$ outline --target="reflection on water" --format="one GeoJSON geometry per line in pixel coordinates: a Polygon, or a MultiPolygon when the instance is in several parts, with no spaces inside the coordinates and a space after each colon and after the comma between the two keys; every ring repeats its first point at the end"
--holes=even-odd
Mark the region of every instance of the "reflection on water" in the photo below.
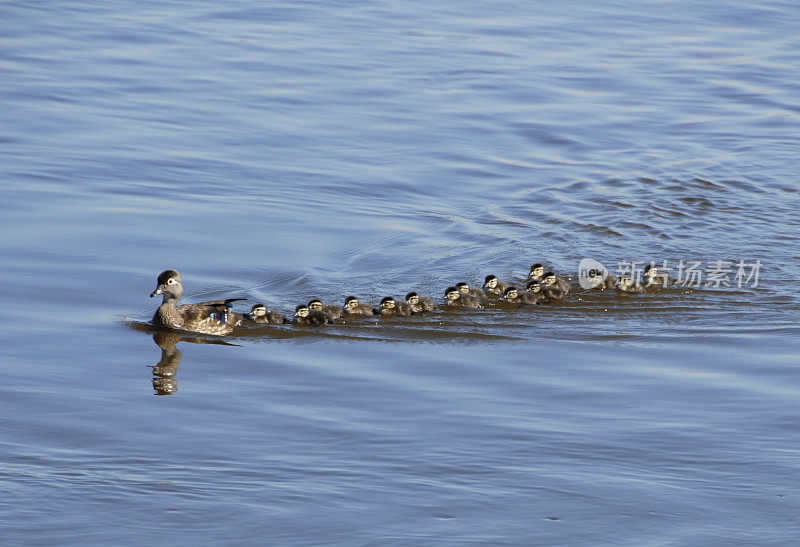
{"type": "Polygon", "coordinates": [[[169,395],[175,393],[178,389],[176,376],[182,353],[177,349],[176,344],[181,340],[180,336],[174,333],[159,332],[153,335],[153,339],[157,345],[161,349],[162,355],[161,359],[157,365],[153,366],[153,376],[152,383],[156,395],[169,395]]]}
{"type": "Polygon", "coordinates": [[[161,350],[161,359],[158,364],[151,367],[153,375],[152,384],[156,395],[170,395],[178,391],[178,382],[176,377],[183,353],[177,347],[178,342],[188,342],[198,344],[212,344],[233,346],[237,345],[221,340],[210,339],[187,335],[182,335],[176,332],[164,331],[160,330],[153,334],[153,340],[161,350]]]}

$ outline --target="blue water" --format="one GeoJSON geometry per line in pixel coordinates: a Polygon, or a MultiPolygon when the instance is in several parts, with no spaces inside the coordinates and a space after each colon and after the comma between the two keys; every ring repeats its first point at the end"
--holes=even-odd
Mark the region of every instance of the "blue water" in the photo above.
{"type": "Polygon", "coordinates": [[[0,3],[0,281],[3,287],[0,404],[0,534],[3,544],[421,544],[440,543],[636,545],[795,544],[800,536],[800,502],[793,480],[800,470],[798,241],[800,102],[800,7],[790,2],[669,3],[391,2],[242,2],[0,3]],[[146,325],[159,303],[148,298],[159,271],[178,268],[187,287],[186,301],[239,296],[289,313],[314,296],[336,304],[352,293],[369,303],[415,290],[440,301],[445,287],[462,280],[478,284],[489,272],[518,283],[538,260],[571,277],[587,256],[614,270],[621,261],[760,263],[759,282],[661,291],[630,297],[578,290],[564,303],[519,310],[491,309],[390,320],[367,319],[321,329],[278,327],[244,330],[224,340],[159,333],[146,325]]]}

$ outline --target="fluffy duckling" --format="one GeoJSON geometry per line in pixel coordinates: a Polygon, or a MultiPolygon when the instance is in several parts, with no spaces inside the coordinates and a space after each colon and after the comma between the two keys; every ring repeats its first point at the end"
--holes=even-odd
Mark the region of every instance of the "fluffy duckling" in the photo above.
{"type": "Polygon", "coordinates": [[[420,296],[415,292],[409,292],[405,297],[406,304],[408,304],[413,315],[434,311],[435,309],[435,303],[428,297],[424,296],[420,296]]]}
{"type": "Polygon", "coordinates": [[[520,294],[517,288],[513,286],[508,286],[504,292],[503,296],[503,300],[508,303],[512,304],[521,305],[525,305],[520,298],[520,294]]]}
{"type": "Polygon", "coordinates": [[[460,290],[455,287],[448,287],[445,291],[445,306],[455,307],[472,308],[472,309],[482,307],[479,299],[471,295],[462,293],[460,290]]]}
{"type": "Polygon", "coordinates": [[[541,304],[546,303],[547,299],[541,292],[541,285],[539,281],[535,280],[531,280],[526,285],[525,290],[520,294],[520,298],[524,300],[526,304],[541,304]]]}
{"type": "Polygon", "coordinates": [[[468,283],[464,282],[459,282],[454,286],[463,294],[467,294],[477,298],[482,299],[486,296],[483,290],[479,288],[471,288],[468,283]]]}
{"type": "Polygon", "coordinates": [[[325,313],[331,319],[336,319],[342,317],[342,310],[338,306],[332,305],[323,305],[322,301],[318,299],[313,299],[308,302],[308,307],[310,311],[317,311],[325,313]]]}
{"type": "Polygon", "coordinates": [[[667,287],[675,284],[678,282],[666,273],[666,271],[661,271],[652,263],[644,267],[643,282],[646,287],[667,287]]]}
{"type": "Polygon", "coordinates": [[[162,294],[162,303],[156,311],[152,320],[154,324],[168,328],[214,335],[226,335],[231,333],[236,325],[240,324],[242,316],[231,311],[232,303],[245,299],[239,298],[203,302],[192,304],[176,304],[183,294],[182,277],[176,270],[166,270],[158,276],[156,290],[149,294],[151,298],[162,294]]]}
{"type": "Polygon", "coordinates": [[[307,326],[326,325],[330,323],[331,319],[323,312],[309,310],[308,305],[301,304],[296,307],[292,322],[294,325],[301,326],[307,326]]]}
{"type": "Polygon", "coordinates": [[[506,289],[504,296],[505,301],[512,304],[525,305],[532,305],[537,303],[538,299],[535,295],[527,291],[520,291],[515,287],[511,286],[506,289]]]}
{"type": "Polygon", "coordinates": [[[638,281],[633,280],[632,276],[629,274],[622,274],[617,281],[616,290],[623,293],[643,293],[644,290],[638,281]]]}
{"type": "Polygon", "coordinates": [[[545,272],[544,267],[541,263],[536,263],[531,266],[530,271],[528,275],[528,280],[530,281],[535,280],[541,282],[543,278],[545,272]]]}
{"type": "Polygon", "coordinates": [[[263,303],[257,303],[252,308],[250,312],[243,317],[254,323],[261,324],[283,324],[289,322],[280,312],[268,309],[263,303]]]}
{"type": "Polygon", "coordinates": [[[588,281],[591,283],[591,290],[598,290],[602,291],[607,289],[611,290],[615,288],[617,284],[617,278],[609,273],[604,278],[602,271],[596,270],[592,270],[588,281]]]}
{"type": "Polygon", "coordinates": [[[384,297],[380,302],[379,306],[373,308],[373,314],[383,316],[409,316],[412,314],[410,306],[405,302],[397,302],[391,297],[384,297]]]}
{"type": "Polygon", "coordinates": [[[348,315],[357,315],[372,314],[372,307],[364,303],[360,303],[357,297],[353,296],[348,296],[345,300],[344,306],[342,309],[343,314],[348,315]]]}
{"type": "Polygon", "coordinates": [[[543,289],[550,289],[555,288],[561,291],[565,295],[569,294],[570,290],[570,287],[566,280],[556,276],[553,272],[548,272],[544,274],[542,283],[543,289]]]}
{"type": "Polygon", "coordinates": [[[489,295],[502,296],[507,288],[507,285],[503,282],[498,280],[497,276],[489,275],[485,277],[485,282],[483,286],[483,290],[489,295]]]}

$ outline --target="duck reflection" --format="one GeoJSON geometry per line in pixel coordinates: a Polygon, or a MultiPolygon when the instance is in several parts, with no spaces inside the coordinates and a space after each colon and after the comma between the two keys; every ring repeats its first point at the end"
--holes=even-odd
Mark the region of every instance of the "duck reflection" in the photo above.
{"type": "Polygon", "coordinates": [[[161,350],[161,359],[158,364],[151,367],[153,372],[152,383],[155,395],[171,395],[178,390],[176,375],[183,353],[176,347],[179,341],[204,344],[237,345],[219,340],[212,340],[196,337],[184,336],[174,332],[160,331],[153,334],[153,340],[161,350]]]}

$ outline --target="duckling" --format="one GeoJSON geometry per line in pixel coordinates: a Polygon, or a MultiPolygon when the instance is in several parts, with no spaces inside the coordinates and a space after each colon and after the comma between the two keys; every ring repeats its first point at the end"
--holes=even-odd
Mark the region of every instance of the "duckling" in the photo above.
{"type": "Polygon", "coordinates": [[[245,318],[252,322],[260,324],[279,324],[290,323],[281,313],[274,310],[267,309],[267,307],[262,303],[257,303],[252,308],[249,314],[245,314],[245,318]]]}
{"type": "Polygon", "coordinates": [[[483,290],[479,288],[471,288],[468,283],[464,282],[459,282],[454,286],[463,294],[467,294],[477,298],[482,299],[486,296],[483,290]]]}
{"type": "Polygon", "coordinates": [[[504,282],[498,280],[497,276],[489,275],[485,277],[485,282],[483,286],[483,290],[489,295],[502,296],[506,290],[507,286],[504,282]]]}
{"type": "Polygon", "coordinates": [[[633,280],[630,274],[622,274],[617,282],[616,289],[618,292],[629,293],[643,293],[644,290],[638,281],[633,280]]]}
{"type": "Polygon", "coordinates": [[[511,304],[516,304],[520,306],[527,305],[531,305],[536,303],[538,299],[528,292],[524,291],[520,292],[515,286],[509,286],[504,293],[504,300],[511,304]]]}
{"type": "Polygon", "coordinates": [[[513,286],[508,286],[504,292],[503,299],[506,302],[512,304],[521,305],[525,304],[521,301],[519,292],[517,288],[513,286]]]}
{"type": "Polygon", "coordinates": [[[540,263],[536,263],[531,266],[530,271],[528,275],[528,281],[535,280],[541,282],[543,278],[544,274],[544,266],[540,263]]]}
{"type": "Polygon", "coordinates": [[[214,335],[226,335],[231,333],[236,325],[241,321],[241,315],[231,312],[232,303],[245,299],[239,298],[203,302],[192,304],[176,304],[183,294],[182,277],[176,270],[166,270],[158,276],[156,290],[150,294],[151,299],[157,295],[163,295],[162,303],[156,311],[152,320],[154,324],[168,328],[214,335]]]}
{"type": "Polygon", "coordinates": [[[373,314],[383,316],[409,316],[412,314],[410,306],[405,302],[397,302],[391,297],[385,297],[380,301],[380,305],[373,308],[373,314]]]}
{"type": "Polygon", "coordinates": [[[589,280],[591,290],[598,290],[602,291],[608,289],[610,290],[615,288],[617,284],[617,278],[609,273],[604,278],[602,270],[591,270],[589,280]]]}
{"type": "Polygon", "coordinates": [[[445,291],[445,306],[454,307],[472,308],[473,309],[481,307],[481,304],[479,299],[471,295],[462,293],[460,290],[455,287],[448,287],[445,291]]]}
{"type": "Polygon", "coordinates": [[[406,303],[410,306],[411,313],[414,315],[432,311],[436,308],[434,302],[428,297],[424,296],[420,296],[415,292],[409,292],[405,298],[406,303]]]}
{"type": "Polygon", "coordinates": [[[343,314],[348,315],[355,315],[372,314],[372,307],[364,303],[360,303],[357,297],[353,296],[349,296],[345,299],[345,303],[342,309],[343,314]]]}
{"type": "Polygon", "coordinates": [[[565,295],[569,294],[570,290],[569,284],[565,280],[561,278],[556,276],[553,272],[548,272],[544,274],[542,283],[543,285],[542,289],[550,289],[555,288],[561,291],[565,295]]]}
{"type": "Polygon", "coordinates": [[[296,307],[292,322],[294,325],[301,326],[310,326],[325,325],[330,324],[331,320],[324,312],[309,310],[308,305],[301,304],[296,307]]]}
{"type": "Polygon", "coordinates": [[[667,287],[678,283],[675,279],[668,275],[665,271],[661,271],[652,263],[644,267],[643,280],[645,287],[667,287]]]}
{"type": "Polygon", "coordinates": [[[547,298],[541,292],[541,284],[535,279],[528,282],[526,285],[525,291],[520,294],[520,298],[527,304],[542,304],[547,302],[547,298]]]}
{"type": "Polygon", "coordinates": [[[312,299],[308,304],[309,310],[314,311],[319,311],[324,313],[330,317],[328,318],[335,319],[342,317],[342,310],[338,306],[332,305],[323,305],[322,301],[318,299],[312,299]]]}

